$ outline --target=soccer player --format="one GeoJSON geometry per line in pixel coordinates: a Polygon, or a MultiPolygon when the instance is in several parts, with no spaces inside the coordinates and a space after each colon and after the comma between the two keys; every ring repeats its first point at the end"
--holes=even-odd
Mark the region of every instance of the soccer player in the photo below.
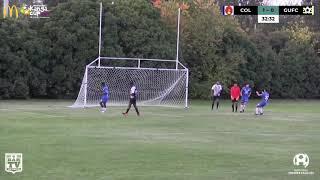
{"type": "Polygon", "coordinates": [[[249,99],[251,95],[251,89],[249,84],[247,83],[241,90],[241,100],[240,113],[243,113],[245,109],[247,104],[248,104],[249,99]]]}
{"type": "Polygon", "coordinates": [[[132,81],[130,84],[131,87],[130,92],[130,98],[128,107],[125,113],[122,114],[126,116],[127,116],[128,113],[131,107],[131,105],[133,105],[135,109],[138,116],[140,116],[139,110],[138,109],[136,105],[136,87],[132,81]]]}
{"type": "Polygon", "coordinates": [[[105,82],[103,82],[101,83],[102,89],[102,97],[100,103],[101,108],[101,112],[103,112],[103,114],[106,110],[106,104],[109,98],[109,92],[108,87],[105,82]]]}
{"type": "Polygon", "coordinates": [[[230,92],[232,104],[232,112],[237,112],[238,108],[238,103],[240,96],[240,87],[236,84],[238,83],[234,83],[233,87],[232,87],[230,92]]]}
{"type": "Polygon", "coordinates": [[[219,107],[219,101],[222,90],[222,86],[220,84],[218,80],[212,87],[212,110],[213,110],[215,102],[217,102],[216,107],[217,111],[219,107]]]}
{"type": "Polygon", "coordinates": [[[256,94],[262,98],[260,102],[257,104],[256,109],[256,113],[254,114],[259,115],[263,115],[263,109],[268,103],[269,97],[269,93],[265,90],[263,90],[260,94],[257,90],[256,93],[256,94]]]}

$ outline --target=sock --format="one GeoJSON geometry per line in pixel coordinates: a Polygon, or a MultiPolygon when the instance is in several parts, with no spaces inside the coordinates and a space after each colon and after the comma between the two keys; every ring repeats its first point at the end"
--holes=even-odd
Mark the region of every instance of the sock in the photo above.
{"type": "Polygon", "coordinates": [[[212,111],[214,107],[214,103],[212,103],[212,111]]]}
{"type": "Polygon", "coordinates": [[[236,104],[236,113],[238,109],[238,104],[236,104]]]}
{"type": "Polygon", "coordinates": [[[140,116],[140,114],[138,108],[135,106],[134,105],[137,115],[140,116]]]}
{"type": "Polygon", "coordinates": [[[257,106],[256,111],[256,115],[258,115],[260,110],[259,109],[257,106]]]}
{"type": "Polygon", "coordinates": [[[219,106],[219,102],[218,101],[216,107],[218,110],[219,106]]]}
{"type": "Polygon", "coordinates": [[[232,105],[232,112],[234,112],[234,102],[232,105]]]}

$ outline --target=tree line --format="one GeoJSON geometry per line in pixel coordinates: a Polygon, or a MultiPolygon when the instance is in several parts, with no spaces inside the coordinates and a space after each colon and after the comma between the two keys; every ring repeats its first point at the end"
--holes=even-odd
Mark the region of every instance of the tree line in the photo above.
{"type": "MultiPolygon", "coordinates": [[[[248,82],[257,90],[267,88],[273,98],[320,98],[320,52],[319,13],[312,18],[296,16],[281,17],[279,25],[270,25],[256,24],[255,17],[227,17],[221,15],[220,6],[222,2],[214,0],[191,0],[187,1],[173,0],[166,1],[132,0],[121,1],[103,0],[104,9],[103,14],[103,31],[102,56],[153,58],[175,59],[176,24],[177,8],[182,8],[181,27],[180,60],[190,69],[190,98],[209,98],[211,85],[218,80],[223,83],[228,93],[228,86],[235,82],[242,84],[248,82]]],[[[63,1],[50,1],[49,8],[51,10],[49,19],[29,19],[25,17],[13,18],[0,18],[0,99],[21,98],[75,98],[80,88],[86,64],[96,58],[98,54],[99,1],[93,0],[65,0],[63,1]]],[[[256,4],[261,2],[248,0],[246,4],[256,4]]]]}

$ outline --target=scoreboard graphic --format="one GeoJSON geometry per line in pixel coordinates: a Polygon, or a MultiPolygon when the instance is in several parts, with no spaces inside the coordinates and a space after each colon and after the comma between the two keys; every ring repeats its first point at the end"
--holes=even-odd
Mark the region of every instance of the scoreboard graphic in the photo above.
{"type": "Polygon", "coordinates": [[[227,16],[230,15],[257,15],[258,17],[258,23],[279,23],[279,16],[282,15],[314,15],[315,10],[315,6],[236,6],[228,5],[222,7],[222,14],[227,16]]]}
{"type": "Polygon", "coordinates": [[[258,6],[258,23],[279,23],[279,6],[258,6]]]}

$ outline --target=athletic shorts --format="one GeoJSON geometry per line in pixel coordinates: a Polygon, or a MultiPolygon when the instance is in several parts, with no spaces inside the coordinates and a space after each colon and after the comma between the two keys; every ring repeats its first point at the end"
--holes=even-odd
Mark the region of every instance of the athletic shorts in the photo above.
{"type": "Polygon", "coordinates": [[[241,98],[241,103],[244,104],[248,104],[249,98],[241,98]]]}
{"type": "Polygon", "coordinates": [[[261,108],[265,107],[268,103],[266,101],[262,101],[258,103],[256,107],[261,108]]]}
{"type": "Polygon", "coordinates": [[[136,104],[136,98],[130,98],[130,99],[129,103],[132,104],[136,104]]]}
{"type": "Polygon", "coordinates": [[[101,102],[106,103],[108,100],[108,96],[102,96],[101,101],[101,102]]]}
{"type": "Polygon", "coordinates": [[[212,99],[214,101],[221,99],[220,98],[220,96],[213,96],[212,99]]]}
{"type": "Polygon", "coordinates": [[[238,102],[238,101],[235,97],[234,99],[233,97],[232,102],[238,102]]]}

